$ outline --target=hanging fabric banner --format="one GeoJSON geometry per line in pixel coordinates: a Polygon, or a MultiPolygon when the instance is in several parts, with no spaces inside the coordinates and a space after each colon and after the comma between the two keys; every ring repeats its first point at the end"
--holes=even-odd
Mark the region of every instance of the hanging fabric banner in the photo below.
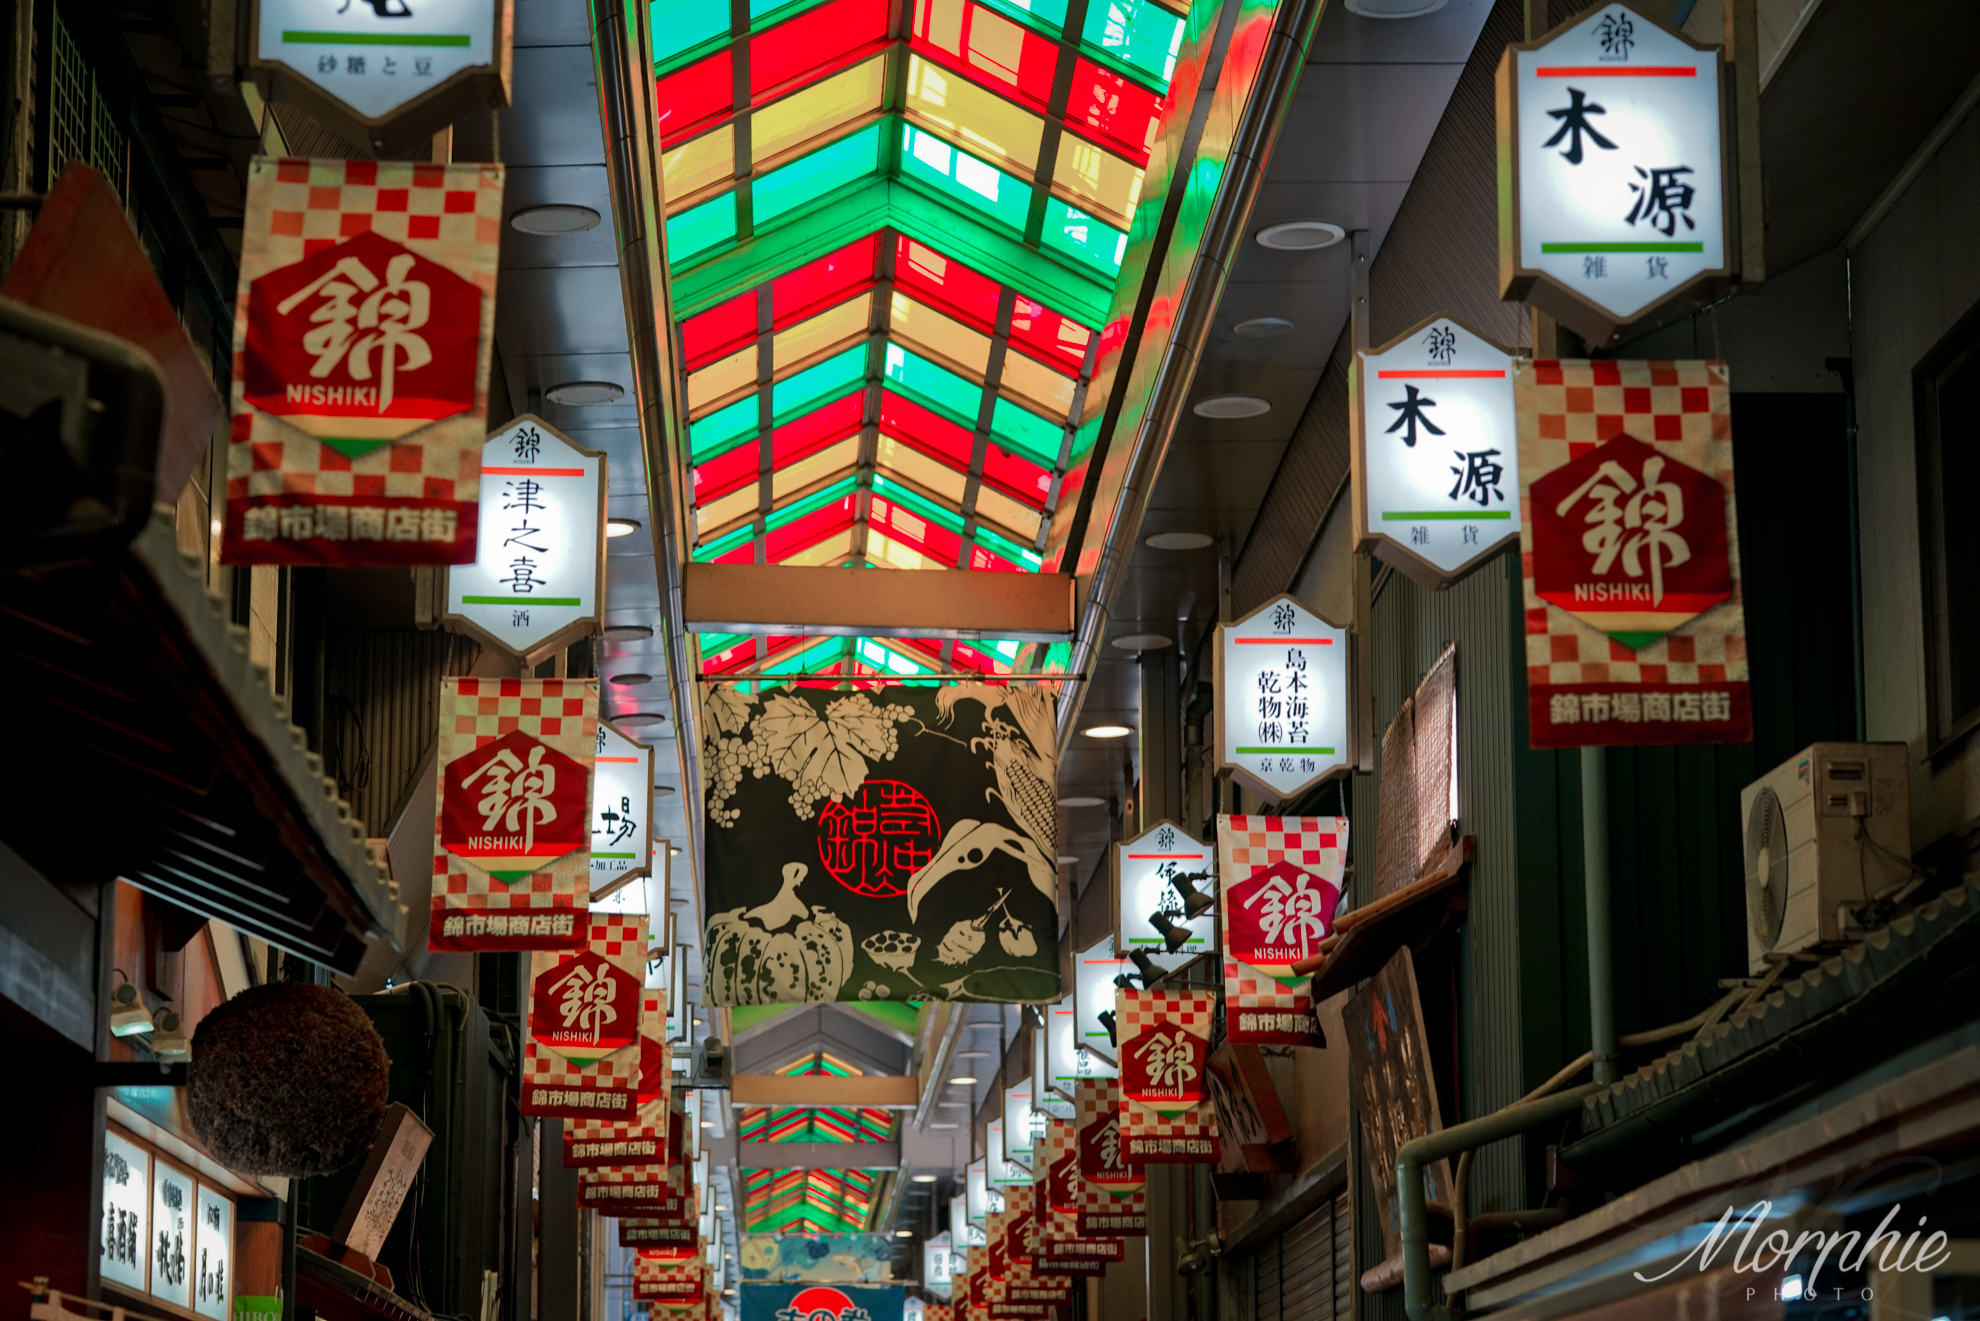
{"type": "Polygon", "coordinates": [[[1311,974],[1297,975],[1293,966],[1314,956],[1331,932],[1343,889],[1349,825],[1347,817],[1304,818],[1218,815],[1217,820],[1220,883],[1222,887],[1226,1031],[1229,1041],[1317,1047],[1325,1046],[1311,994],[1311,974]]]}
{"type": "Polygon", "coordinates": [[[1718,361],[1522,360],[1514,374],[1524,518],[1521,532],[1530,736],[1534,748],[1744,742],[1752,739],[1746,638],[1740,589],[1728,370],[1718,361]]]}
{"type": "Polygon", "coordinates": [[[1121,1141],[1125,1157],[1146,1163],[1216,1163],[1220,1156],[1218,1130],[1207,1082],[1208,1042],[1217,999],[1215,992],[1117,989],[1117,1022],[1121,1045],[1121,1141]]]}
{"type": "Polygon", "coordinates": [[[1121,1140],[1121,1101],[1118,1081],[1112,1078],[1083,1079],[1075,1084],[1078,1166],[1076,1228],[1083,1237],[1141,1237],[1147,1234],[1144,1165],[1138,1160],[1129,1161],[1121,1140]]]}
{"type": "Polygon", "coordinates": [[[661,1247],[694,1244],[698,1237],[697,1227],[691,1222],[669,1222],[658,1219],[629,1216],[618,1219],[618,1242],[621,1247],[635,1248],[661,1247]]]}
{"type": "Polygon", "coordinates": [[[635,1096],[637,1112],[628,1122],[584,1117],[563,1124],[563,1159],[567,1168],[665,1163],[671,1158],[668,1131],[671,1065],[671,1051],[664,1038],[665,992],[647,988],[643,990],[640,1020],[640,1071],[635,1096]]]}
{"type": "Polygon", "coordinates": [[[441,679],[437,764],[434,878],[428,945],[435,950],[484,951],[581,948],[586,944],[592,771],[597,739],[599,688],[597,680],[441,679]]]}
{"type": "Polygon", "coordinates": [[[1053,698],[1035,688],[968,683],[934,688],[883,686],[849,694],[815,688],[752,695],[714,684],[705,699],[708,1002],[712,1005],[927,997],[1049,1004],[1062,998],[1057,944],[1056,745],[1053,698]]]}
{"type": "Polygon", "coordinates": [[[1080,1184],[1079,1147],[1075,1122],[1056,1118],[1050,1121],[1043,1136],[1044,1154],[1035,1162],[1039,1175],[1034,1194],[1034,1274],[1066,1276],[1103,1274],[1108,1262],[1124,1258],[1124,1244],[1118,1239],[1085,1239],[1078,1231],[1080,1184]]]}
{"type": "MultiPolygon", "coordinates": [[[[627,1165],[579,1170],[578,1204],[595,1209],[608,1216],[633,1216],[666,1224],[682,1224],[692,1229],[698,1220],[690,1162],[676,1158],[663,1165],[627,1165]]],[[[670,1154],[681,1151],[681,1117],[678,1109],[671,1114],[669,1122],[670,1154]]]]}
{"type": "Polygon", "coordinates": [[[603,914],[589,926],[591,939],[584,949],[569,953],[538,951],[532,954],[521,1109],[526,1115],[598,1119],[616,1116],[628,1121],[636,1114],[640,1069],[641,980],[646,958],[646,919],[644,914],[603,914]]]}
{"type": "Polygon", "coordinates": [[[779,1317],[804,1321],[903,1321],[904,1292],[901,1284],[800,1284],[745,1282],[740,1285],[740,1321],[779,1321],[779,1317]]]}
{"type": "Polygon", "coordinates": [[[704,1263],[698,1253],[685,1260],[675,1261],[643,1254],[635,1257],[634,1298],[676,1305],[700,1303],[705,1297],[704,1263]]]}
{"type": "Polygon", "coordinates": [[[234,368],[222,563],[237,564],[410,566],[466,563],[476,552],[480,451],[485,437],[504,179],[501,165],[256,158],[250,165],[233,336],[234,368]]]}

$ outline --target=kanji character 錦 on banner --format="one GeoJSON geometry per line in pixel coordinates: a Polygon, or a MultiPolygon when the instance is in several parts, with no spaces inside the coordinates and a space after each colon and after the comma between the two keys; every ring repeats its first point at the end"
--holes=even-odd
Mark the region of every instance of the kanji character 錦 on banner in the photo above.
{"type": "Polygon", "coordinates": [[[1515,379],[1523,517],[1521,536],[1530,735],[1534,748],[1738,742],[1752,738],[1745,631],[1740,588],[1728,373],[1717,361],[1542,360],[1520,362],[1515,379]]]}
{"type": "Polygon", "coordinates": [[[434,882],[428,943],[435,950],[576,949],[586,944],[592,767],[595,756],[599,700],[598,681],[446,678],[441,681],[437,766],[434,882]]]}
{"type": "Polygon", "coordinates": [[[1120,1048],[1121,1142],[1125,1158],[1145,1163],[1216,1163],[1220,1157],[1218,1130],[1207,1082],[1208,1042],[1217,999],[1215,992],[1116,989],[1116,1017],[1120,1048]]]}
{"type": "Polygon", "coordinates": [[[1140,1160],[1129,1160],[1122,1143],[1122,1109],[1118,1080],[1111,1078],[1079,1079],[1074,1086],[1078,1151],[1078,1171],[1076,1228],[1083,1237],[1143,1237],[1147,1233],[1145,1170],[1140,1160]]]}
{"type": "Polygon", "coordinates": [[[480,453],[485,437],[504,179],[501,165],[256,158],[250,168],[234,323],[232,416],[222,561],[231,564],[334,565],[445,565],[471,562],[476,551],[480,453]]]}
{"type": "Polygon", "coordinates": [[[636,1114],[640,1069],[641,982],[646,956],[646,915],[611,912],[598,915],[590,925],[590,943],[576,952],[537,951],[532,956],[521,1107],[523,1114],[591,1119],[617,1118],[630,1123],[636,1114]]]}
{"type": "Polygon", "coordinates": [[[1321,941],[1330,935],[1342,892],[1349,826],[1347,817],[1307,818],[1219,815],[1217,825],[1223,915],[1226,1033],[1230,1041],[1319,1047],[1325,1045],[1310,996],[1311,974],[1296,974],[1293,966],[1316,955],[1321,941]]]}
{"type": "Polygon", "coordinates": [[[666,1022],[665,991],[650,988],[642,991],[639,1040],[640,1066],[635,1096],[636,1112],[629,1120],[586,1118],[567,1121],[563,1126],[563,1160],[567,1167],[665,1163],[671,1156],[668,1122],[670,1094],[671,1050],[665,1038],[666,1022]]]}

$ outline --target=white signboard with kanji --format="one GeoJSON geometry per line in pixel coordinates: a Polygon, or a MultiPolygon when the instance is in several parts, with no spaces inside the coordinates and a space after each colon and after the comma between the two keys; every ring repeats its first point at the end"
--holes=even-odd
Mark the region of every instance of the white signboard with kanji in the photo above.
{"type": "Polygon", "coordinates": [[[1502,297],[1530,301],[1599,345],[1662,304],[1728,278],[1729,180],[1723,113],[1721,49],[1700,47],[1622,4],[1603,4],[1537,42],[1509,47],[1499,69],[1501,186],[1513,190],[1509,205],[1501,204],[1502,297]]]}
{"type": "Polygon", "coordinates": [[[1073,1075],[1068,1072],[1061,1078],[1055,1067],[1055,1034],[1059,1039],[1056,1055],[1070,1066],[1078,1057],[1074,1032],[1074,997],[1069,993],[1059,1004],[1038,1007],[1040,1017],[1038,1028],[1033,1034],[1033,1108],[1046,1117],[1070,1119],[1075,1114],[1072,1098],[1073,1075]]]}
{"type": "Polygon", "coordinates": [[[1141,835],[1115,846],[1119,897],[1118,927],[1121,953],[1145,950],[1160,968],[1173,969],[1211,948],[1215,910],[1207,910],[1192,921],[1185,921],[1182,895],[1169,878],[1180,875],[1204,893],[1215,894],[1215,847],[1196,840],[1180,825],[1163,819],[1141,835]],[[1166,940],[1150,919],[1157,913],[1191,932],[1190,939],[1173,953],[1168,951],[1166,940]]]}
{"type": "MultiPolygon", "coordinates": [[[[623,879],[647,875],[654,855],[650,841],[654,752],[601,719],[598,726],[592,809],[590,888],[594,897],[623,879]]],[[[638,911],[651,911],[643,903],[638,911]]]]}
{"type": "Polygon", "coordinates": [[[1214,683],[1217,728],[1216,771],[1248,784],[1254,791],[1281,803],[1317,783],[1352,770],[1350,735],[1352,718],[1348,676],[1349,632],[1314,614],[1289,595],[1280,595],[1239,620],[1218,629],[1214,683]]]}
{"type": "Polygon", "coordinates": [[[1044,1133],[1044,1119],[1034,1111],[1033,1078],[1027,1077],[1007,1087],[1004,1092],[1003,1112],[1006,1155],[1010,1160],[1033,1163],[1034,1150],[1044,1133]]]}
{"type": "Polygon", "coordinates": [[[475,563],[448,570],[447,621],[526,661],[535,662],[577,638],[597,633],[602,626],[606,461],[602,452],[583,449],[531,414],[521,416],[487,440],[482,455],[478,547],[475,563]]]}
{"type": "Polygon", "coordinates": [[[340,6],[321,0],[255,0],[251,62],[278,99],[297,99],[320,111],[337,130],[365,145],[401,142],[430,133],[480,105],[506,106],[514,0],[353,0],[340,6]]]}
{"type": "Polygon", "coordinates": [[[1123,974],[1134,975],[1135,964],[1115,955],[1114,939],[1110,935],[1076,956],[1073,1039],[1085,1056],[1084,1062],[1075,1062],[1074,1069],[1079,1077],[1117,1077],[1118,1053],[1114,1038],[1099,1015],[1112,1012],[1115,1001],[1115,978],[1123,974]]]}
{"type": "Polygon", "coordinates": [[[1520,510],[1511,354],[1447,315],[1432,317],[1379,349],[1357,351],[1350,378],[1354,513],[1357,548],[1372,552],[1433,590],[1446,587],[1519,538],[1520,510]]]}

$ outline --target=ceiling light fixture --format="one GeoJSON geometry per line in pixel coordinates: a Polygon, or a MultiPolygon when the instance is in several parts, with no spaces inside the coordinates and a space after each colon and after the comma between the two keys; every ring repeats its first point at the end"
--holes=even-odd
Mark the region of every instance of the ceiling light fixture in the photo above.
{"type": "Polygon", "coordinates": [[[112,1001],[113,1007],[110,1020],[113,1036],[124,1037],[152,1033],[155,1028],[152,1016],[141,1003],[137,987],[125,981],[113,991],[112,1001]]]}
{"type": "Polygon", "coordinates": [[[634,671],[617,674],[610,677],[609,682],[615,685],[630,686],[648,683],[652,681],[653,676],[647,673],[634,671]]]}
{"type": "Polygon", "coordinates": [[[918,1184],[934,1184],[937,1180],[937,1176],[929,1173],[920,1173],[912,1176],[911,1181],[918,1184]]]}
{"type": "Polygon", "coordinates": [[[550,402],[566,406],[588,406],[615,402],[624,395],[624,389],[615,383],[599,381],[574,381],[559,384],[548,388],[544,395],[550,402]]]}
{"type": "Polygon", "coordinates": [[[1401,19],[1419,17],[1441,10],[1448,0],[1345,0],[1348,11],[1363,17],[1382,19],[1401,19]]]}
{"type": "Polygon", "coordinates": [[[1171,531],[1153,534],[1145,539],[1144,544],[1154,549],[1176,551],[1185,551],[1205,548],[1214,544],[1215,539],[1211,534],[1189,531],[1171,531]]]}
{"type": "Polygon", "coordinates": [[[596,227],[601,221],[600,213],[588,207],[571,204],[553,204],[523,209],[513,214],[510,221],[510,226],[518,232],[543,236],[557,236],[583,232],[596,227]]]}
{"type": "Polygon", "coordinates": [[[657,784],[653,786],[653,792],[655,796],[660,797],[673,795],[676,791],[673,786],[657,784]]]}
{"type": "Polygon", "coordinates": [[[668,718],[665,713],[654,712],[632,712],[611,717],[611,724],[638,725],[664,723],[668,718]]]}
{"type": "Polygon", "coordinates": [[[1271,403],[1263,398],[1245,395],[1218,395],[1199,400],[1191,409],[1196,415],[1211,419],[1227,420],[1244,419],[1263,415],[1271,411],[1271,403]]]}
{"type": "Polygon", "coordinates": [[[949,1081],[950,1085],[957,1086],[974,1086],[979,1080],[973,1076],[963,1075],[950,1078],[949,1081]]]}
{"type": "Polygon", "coordinates": [[[633,641],[650,639],[654,633],[653,627],[634,624],[615,624],[606,626],[601,633],[606,640],[621,641],[633,641]]]}
{"type": "Polygon", "coordinates": [[[914,1237],[914,1231],[911,1229],[902,1229],[895,1231],[896,1238],[910,1238],[914,1237]]]}
{"type": "Polygon", "coordinates": [[[959,1125],[954,1123],[932,1123],[927,1126],[931,1130],[955,1130],[959,1128],[959,1125]]]}
{"type": "Polygon", "coordinates": [[[1332,246],[1346,237],[1346,230],[1338,224],[1319,220],[1299,220],[1269,226],[1257,232],[1256,241],[1263,247],[1284,251],[1310,251],[1332,246]]]}
{"type": "Polygon", "coordinates": [[[614,539],[630,535],[638,531],[642,525],[638,520],[627,518],[611,518],[607,520],[605,536],[609,539],[614,539]]]}
{"type": "Polygon", "coordinates": [[[678,846],[669,849],[670,856],[680,856],[682,851],[678,846]]]}
{"type": "Polygon", "coordinates": [[[1103,798],[1089,795],[1075,795],[1058,798],[1058,806],[1062,808],[1085,808],[1105,806],[1107,801],[1103,798]]]}
{"type": "Polygon", "coordinates": [[[1071,855],[1057,855],[1056,862],[1061,865],[1069,865],[1076,864],[1079,860],[1077,856],[1071,855]]]}
{"type": "Polygon", "coordinates": [[[1115,724],[1102,724],[1089,727],[1082,731],[1086,736],[1101,739],[1112,739],[1126,737],[1134,733],[1130,726],[1115,724]]]}
{"type": "Polygon", "coordinates": [[[1130,652],[1138,652],[1168,648],[1174,645],[1174,640],[1164,634],[1150,633],[1133,633],[1112,639],[1110,645],[1117,649],[1130,652]]]}
{"type": "Polygon", "coordinates": [[[1282,336],[1290,333],[1296,328],[1294,322],[1285,318],[1268,316],[1249,319],[1231,326],[1233,333],[1241,337],[1250,338],[1270,338],[1282,336]]]}

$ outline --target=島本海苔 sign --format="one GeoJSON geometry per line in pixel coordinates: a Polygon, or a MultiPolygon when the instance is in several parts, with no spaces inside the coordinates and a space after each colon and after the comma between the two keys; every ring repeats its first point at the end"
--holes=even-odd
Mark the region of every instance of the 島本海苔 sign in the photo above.
{"type": "Polygon", "coordinates": [[[1216,770],[1230,773],[1269,798],[1282,801],[1329,777],[1350,770],[1349,633],[1309,611],[1290,596],[1282,595],[1217,631],[1215,688],[1217,733],[1216,770]]]}
{"type": "Polygon", "coordinates": [[[1357,352],[1350,376],[1354,513],[1356,543],[1433,589],[1446,587],[1518,538],[1521,517],[1511,354],[1449,317],[1439,314],[1380,348],[1357,352]]]}
{"type": "Polygon", "coordinates": [[[1182,895],[1170,878],[1181,877],[1206,894],[1215,894],[1214,847],[1193,838],[1183,827],[1165,819],[1135,838],[1116,845],[1119,905],[1118,924],[1122,951],[1145,950],[1161,968],[1172,969],[1209,949],[1215,919],[1210,909],[1187,921],[1182,895]],[[1189,940],[1172,953],[1151,919],[1157,913],[1190,932],[1189,940]]]}
{"type": "Polygon", "coordinates": [[[603,594],[603,545],[606,462],[603,453],[580,448],[539,419],[525,414],[488,439],[482,451],[478,547],[475,562],[448,570],[447,621],[525,660],[538,660],[557,647],[599,631],[603,594]]]}
{"type": "Polygon", "coordinates": [[[1733,264],[1728,248],[1729,183],[1724,146],[1721,49],[1700,47],[1622,4],[1604,4],[1538,41],[1509,47],[1499,67],[1501,187],[1512,192],[1501,204],[1501,296],[1527,300],[1599,344],[1673,299],[1725,282],[1733,264]]]}
{"type": "Polygon", "coordinates": [[[250,62],[271,99],[300,101],[343,136],[363,146],[396,150],[482,106],[499,108],[507,104],[514,0],[369,0],[337,6],[318,0],[256,0],[250,62]]]}

